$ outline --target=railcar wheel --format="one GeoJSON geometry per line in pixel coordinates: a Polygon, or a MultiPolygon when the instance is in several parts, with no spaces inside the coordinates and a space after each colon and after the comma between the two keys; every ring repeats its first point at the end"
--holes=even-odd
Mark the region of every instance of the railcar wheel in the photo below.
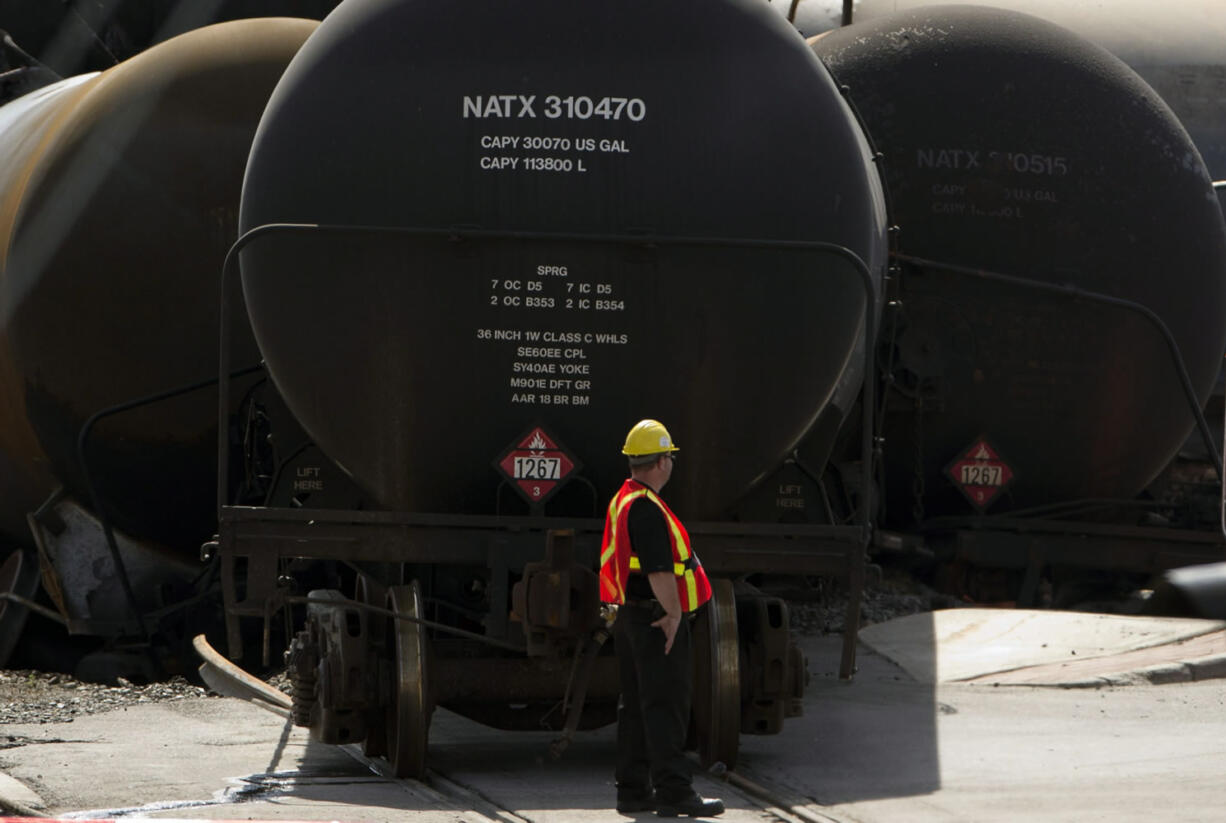
{"type": "MultiPolygon", "coordinates": [[[[362,744],[364,754],[369,757],[385,757],[388,753],[388,720],[390,709],[391,690],[387,689],[387,699],[380,700],[379,705],[367,713],[365,726],[366,736],[362,744]]],[[[385,607],[388,602],[387,589],[363,574],[359,574],[356,585],[354,599],[361,603],[372,606],[385,607]]],[[[371,643],[383,657],[389,654],[389,639],[387,621],[370,613],[368,619],[371,643]]]]}
{"type": "MultiPolygon", "coordinates": [[[[387,716],[387,757],[396,777],[424,777],[429,724],[433,708],[429,693],[427,636],[421,624],[405,620],[393,619],[388,627],[388,636],[392,644],[393,660],[392,693],[387,716]]],[[[420,618],[424,615],[419,584],[415,581],[411,584],[390,587],[387,597],[388,608],[397,614],[420,618]]]]}
{"type": "Polygon", "coordinates": [[[702,614],[695,622],[693,634],[694,654],[694,677],[692,719],[699,757],[704,768],[721,761],[729,769],[735,765],[738,751],[741,716],[739,672],[739,651],[735,601],[732,582],[726,579],[712,580],[713,594],[702,614]]]}
{"type": "MultiPolygon", "coordinates": [[[[14,550],[0,565],[0,592],[11,593],[26,599],[33,599],[37,591],[39,583],[39,569],[32,557],[19,550],[14,550]]],[[[21,603],[6,599],[0,599],[0,668],[4,668],[13,652],[22,633],[27,619],[29,609],[21,603]]]]}

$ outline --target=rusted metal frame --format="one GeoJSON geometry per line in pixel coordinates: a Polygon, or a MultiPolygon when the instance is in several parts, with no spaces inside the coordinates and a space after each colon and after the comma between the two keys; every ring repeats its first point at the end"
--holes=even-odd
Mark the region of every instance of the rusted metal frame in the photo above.
{"type": "Polygon", "coordinates": [[[1117,524],[1012,518],[1006,516],[987,518],[960,518],[936,519],[926,524],[925,531],[931,534],[951,533],[960,531],[990,533],[1030,533],[1075,536],[1107,537],[1119,540],[1142,540],[1158,542],[1203,544],[1217,546],[1226,554],[1226,542],[1220,534],[1210,531],[1134,526],[1123,526],[1117,524]]]}
{"type": "MultiPolygon", "coordinates": [[[[281,597],[275,585],[279,560],[298,557],[359,561],[517,567],[535,558],[543,531],[532,528],[510,532],[504,527],[426,527],[374,522],[353,523],[351,518],[340,516],[336,520],[304,519],[288,522],[250,518],[229,522],[230,528],[222,529],[220,549],[230,656],[242,656],[236,618],[243,616],[267,618],[267,603],[281,597]],[[247,558],[246,599],[238,601],[235,574],[238,557],[247,558]]],[[[696,535],[706,525],[716,526],[703,539],[704,564],[711,572],[731,574],[767,571],[807,575],[836,575],[851,580],[857,568],[864,569],[855,551],[862,544],[848,541],[849,528],[839,530],[844,541],[833,540],[823,528],[823,537],[796,537],[772,524],[761,530],[739,524],[695,524],[696,535]]],[[[598,532],[586,531],[575,545],[580,562],[585,558],[593,565],[599,553],[598,532]]],[[[344,515],[348,512],[314,512],[320,515],[344,515]]]]}
{"type": "MultiPolygon", "coordinates": [[[[512,567],[519,568],[538,557],[541,532],[522,530],[516,533],[494,528],[449,528],[399,525],[393,522],[370,522],[355,524],[341,512],[320,511],[315,514],[327,518],[322,522],[310,520],[287,523],[251,518],[221,529],[219,548],[229,656],[242,657],[242,640],[238,623],[241,617],[259,617],[265,622],[265,646],[271,617],[286,605],[296,601],[277,586],[280,561],[300,557],[360,562],[421,563],[485,567],[503,570],[503,579],[495,582],[495,604],[507,605],[505,570],[512,567]],[[244,598],[239,601],[238,560],[246,560],[244,598]]],[[[580,544],[586,564],[594,566],[599,555],[595,533],[580,544]]],[[[486,625],[492,636],[498,634],[499,625],[486,625]]],[[[501,629],[505,631],[506,617],[501,618],[501,629]]]]}
{"type": "MultiPolygon", "coordinates": [[[[255,240],[270,234],[340,233],[411,237],[442,237],[454,239],[517,240],[547,240],[569,242],[611,243],[644,247],[663,246],[691,246],[788,250],[830,253],[849,262],[859,277],[864,291],[864,374],[862,390],[862,477],[861,504],[856,527],[826,527],[839,530],[848,529],[855,542],[848,548],[847,579],[849,593],[839,677],[849,680],[853,674],[868,547],[871,543],[875,502],[873,476],[875,436],[874,416],[876,289],[868,265],[851,250],[841,245],[819,241],[793,241],[732,238],[625,235],[444,229],[433,228],[276,223],[258,226],[244,233],[229,250],[222,270],[219,312],[219,375],[228,374],[230,368],[229,323],[230,292],[241,251],[255,240]]],[[[220,528],[221,514],[228,498],[227,482],[229,466],[228,430],[229,380],[222,380],[219,389],[219,462],[217,502],[220,528]]]]}
{"type": "Polygon", "coordinates": [[[446,563],[462,565],[484,565],[488,558],[486,541],[492,533],[449,529],[427,529],[388,524],[367,524],[357,527],[349,523],[281,523],[274,521],[247,520],[239,524],[220,524],[218,541],[228,654],[236,660],[244,654],[239,618],[256,616],[264,621],[266,630],[273,614],[286,604],[286,593],[277,588],[280,560],[303,557],[330,560],[387,562],[446,563]],[[239,559],[246,560],[244,598],[239,600],[239,559]]]}
{"type": "MultiPolygon", "coordinates": [[[[299,557],[336,560],[483,566],[495,574],[502,570],[503,579],[492,581],[497,601],[506,612],[505,570],[519,568],[538,557],[540,530],[509,531],[495,527],[478,528],[409,526],[375,522],[356,525],[342,512],[318,512],[316,518],[282,522],[252,518],[230,523],[234,528],[223,529],[219,547],[229,655],[238,659],[242,654],[239,617],[263,618],[266,628],[272,614],[284,604],[284,594],[276,585],[280,560],[299,557]],[[238,559],[246,559],[245,598],[238,600],[238,559]],[[340,514],[335,520],[318,518],[340,514]]],[[[704,565],[714,573],[737,574],[766,570],[792,574],[849,576],[855,563],[845,542],[759,534],[747,540],[743,529],[729,529],[717,523],[720,528],[703,539],[704,565]]],[[[575,542],[578,560],[593,566],[599,555],[598,532],[587,531],[575,542]]],[[[486,626],[493,636],[505,629],[505,617],[486,626]]]]}
{"type": "MultiPolygon", "coordinates": [[[[264,523],[250,521],[233,525],[229,533],[237,545],[272,549],[281,558],[310,558],[380,562],[461,565],[484,565],[489,558],[490,540],[504,540],[503,556],[536,558],[544,531],[528,530],[504,535],[500,529],[471,527],[467,528],[416,527],[391,524],[358,524],[345,522],[308,524],[264,523]]],[[[598,553],[597,536],[593,534],[580,544],[594,568],[598,553]]]]}
{"type": "Polygon", "coordinates": [[[947,263],[896,253],[895,258],[908,263],[1036,291],[1125,309],[1140,315],[1152,324],[1164,339],[1176,374],[1180,381],[1187,401],[1207,451],[1212,457],[1219,483],[1224,479],[1223,458],[1215,446],[1189,376],[1177,342],[1164,322],[1154,311],[1143,305],[1132,301],[1082,289],[1071,284],[1057,285],[971,267],[947,263]]]}
{"type": "MultiPolygon", "coordinates": [[[[514,567],[516,560],[533,560],[543,529],[522,529],[513,532],[496,526],[441,527],[411,526],[376,522],[354,523],[347,517],[335,521],[305,520],[294,522],[249,519],[230,521],[222,545],[222,559],[233,567],[232,557],[255,557],[259,551],[281,558],[308,557],[323,559],[461,565],[488,565],[495,552],[505,565],[514,567]]],[[[817,536],[794,536],[774,528],[760,530],[722,528],[705,533],[697,523],[694,533],[703,535],[703,561],[708,570],[723,573],[752,573],[766,570],[802,574],[841,574],[847,570],[847,538],[840,542],[824,534],[817,536]]],[[[599,552],[598,531],[586,530],[575,543],[579,561],[594,565],[599,552]]]]}
{"type": "Polygon", "coordinates": [[[1070,519],[1075,515],[1089,511],[1109,509],[1156,510],[1170,508],[1170,504],[1155,500],[1147,500],[1108,498],[1080,498],[1007,511],[998,514],[978,515],[971,517],[938,517],[925,522],[923,528],[935,527],[940,528],[946,524],[958,522],[980,522],[1002,520],[1049,518],[1062,522],[1075,522],[1070,519]]]}
{"type": "Polygon", "coordinates": [[[277,568],[280,557],[275,553],[263,552],[249,554],[238,552],[235,545],[237,541],[223,530],[219,542],[220,581],[222,590],[224,619],[227,637],[227,651],[232,660],[243,657],[243,645],[239,617],[252,616],[264,618],[266,622],[271,619],[268,613],[271,604],[281,602],[281,593],[277,591],[277,568]],[[240,601],[238,596],[237,577],[237,560],[241,557],[247,561],[245,580],[245,598],[240,601]]]}
{"type": "MultiPolygon", "coordinates": [[[[1026,569],[1028,574],[1037,574],[1043,567],[1056,566],[1152,574],[1180,566],[1211,562],[1221,557],[1221,552],[1207,542],[1145,539],[1132,541],[1123,535],[1097,534],[1059,534],[1019,533],[967,530],[952,534],[953,555],[983,568],[1026,569]]],[[[1027,594],[1025,585],[1021,594],[1027,594]]]]}
{"type": "Polygon", "coordinates": [[[931,521],[924,528],[931,546],[945,539],[951,545],[953,556],[986,568],[1025,569],[1025,575],[1017,599],[1020,606],[1035,605],[1041,571],[1050,566],[1058,566],[1151,574],[1182,566],[1219,561],[1226,557],[1226,545],[1221,534],[1210,532],[995,516],[988,518],[948,518],[931,521]]]}
{"type": "Polygon", "coordinates": [[[373,525],[477,528],[517,530],[523,531],[568,528],[578,531],[600,531],[603,527],[603,520],[584,518],[446,514],[372,510],[294,508],[274,508],[255,506],[223,506],[219,520],[224,523],[278,522],[290,524],[299,523],[340,523],[352,525],[373,525]]]}
{"type": "MultiPolygon", "coordinates": [[[[533,528],[512,526],[505,517],[492,524],[478,517],[457,519],[451,527],[401,524],[393,517],[361,521],[347,516],[352,512],[316,510],[301,518],[302,510],[275,510],[267,518],[252,517],[261,510],[253,508],[238,520],[222,519],[234,541],[272,547],[279,557],[312,557],[329,559],[462,565],[486,564],[493,549],[490,541],[497,540],[502,546],[498,554],[510,560],[518,555],[530,558],[541,536],[566,522],[545,520],[533,528]],[[276,518],[281,511],[296,515],[293,521],[276,518]]],[[[699,522],[687,530],[702,537],[703,565],[715,572],[753,572],[777,570],[795,573],[819,574],[846,569],[847,543],[858,543],[861,534],[853,527],[811,527],[800,533],[784,524],[731,524],[699,522]]],[[[576,547],[580,562],[596,563],[601,522],[581,521],[587,528],[573,529],[579,536],[576,547]]]]}
{"type": "MultiPolygon", "coordinates": [[[[225,506],[219,522],[242,529],[260,527],[252,524],[274,523],[289,530],[304,525],[314,529],[343,526],[428,527],[450,529],[471,529],[517,533],[568,529],[580,533],[602,534],[604,523],[603,519],[519,516],[459,515],[367,510],[265,508],[244,506],[225,506]]],[[[687,531],[692,535],[714,538],[766,539],[770,538],[824,540],[841,543],[856,542],[862,538],[857,526],[840,526],[776,523],[699,521],[687,524],[687,531]]]]}
{"type": "MultiPolygon", "coordinates": [[[[504,568],[515,567],[517,559],[526,562],[539,556],[534,552],[543,533],[525,532],[519,535],[506,535],[491,529],[435,529],[366,524],[358,537],[353,524],[323,524],[296,526],[248,521],[230,531],[221,546],[222,559],[232,570],[235,557],[258,557],[265,553],[280,559],[304,557],[335,560],[457,565],[491,565],[496,556],[504,568]]],[[[710,571],[721,573],[749,573],[772,571],[796,574],[841,574],[846,571],[848,554],[845,542],[758,536],[753,544],[745,544],[744,538],[713,536],[703,541],[703,565],[710,571]]],[[[594,566],[599,550],[594,533],[577,544],[581,563],[586,559],[594,566]]]]}

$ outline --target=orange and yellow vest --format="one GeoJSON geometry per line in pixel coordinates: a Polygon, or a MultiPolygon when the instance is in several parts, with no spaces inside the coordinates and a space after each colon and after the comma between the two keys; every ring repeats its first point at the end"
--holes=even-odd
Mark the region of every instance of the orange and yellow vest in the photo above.
{"type": "Polygon", "coordinates": [[[668,528],[680,603],[685,612],[693,611],[710,599],[712,590],[704,569],[691,549],[690,539],[685,527],[659,496],[648,487],[632,479],[627,479],[609,504],[603,537],[600,573],[601,598],[603,602],[621,604],[625,602],[625,588],[629,575],[640,568],[637,556],[633,554],[629,535],[628,520],[631,504],[644,497],[659,507],[663,514],[668,528]]]}

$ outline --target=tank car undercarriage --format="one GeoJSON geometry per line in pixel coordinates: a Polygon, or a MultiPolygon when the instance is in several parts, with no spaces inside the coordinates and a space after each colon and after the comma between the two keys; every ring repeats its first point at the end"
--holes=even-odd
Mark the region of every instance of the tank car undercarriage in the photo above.
{"type": "MultiPolygon", "coordinates": [[[[558,757],[576,730],[609,724],[616,719],[617,675],[595,576],[599,521],[521,523],[513,532],[495,518],[443,518],[380,512],[278,511],[227,506],[223,511],[221,537],[212,549],[220,553],[230,657],[243,656],[242,618],[262,620],[265,663],[271,662],[274,619],[305,611],[304,627],[296,633],[286,657],[294,688],[294,719],[322,743],[361,743],[370,756],[385,756],[401,776],[422,774],[431,715],[437,705],[497,728],[559,731],[550,752],[558,757]],[[308,545],[313,560],[336,560],[351,588],[295,592],[287,570],[308,545]]],[[[731,577],[766,565],[798,574],[847,576],[860,547],[831,540],[817,526],[807,538],[759,527],[697,526],[691,531],[703,538],[705,566],[716,579],[713,599],[696,620],[696,688],[692,740],[704,763],[735,763],[739,733],[777,734],[785,718],[798,715],[807,676],[803,657],[790,637],[786,603],[731,577]]],[[[844,657],[845,677],[854,661],[854,632],[844,657]]]]}

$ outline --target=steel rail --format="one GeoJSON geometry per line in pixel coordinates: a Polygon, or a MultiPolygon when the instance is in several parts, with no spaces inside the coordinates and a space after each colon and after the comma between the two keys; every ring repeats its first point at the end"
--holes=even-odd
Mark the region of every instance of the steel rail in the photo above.
{"type": "Polygon", "coordinates": [[[193,640],[193,647],[203,661],[199,669],[202,678],[212,690],[222,695],[246,700],[271,710],[280,716],[287,717],[292,709],[292,699],[278,689],[242,669],[212,648],[204,634],[199,634],[193,640]]]}
{"type": "MultiPolygon", "coordinates": [[[[411,778],[396,778],[385,761],[367,756],[358,744],[344,744],[339,747],[374,773],[389,781],[409,783],[438,793],[442,799],[459,803],[491,819],[505,823],[527,823],[527,819],[479,790],[437,770],[429,769],[424,781],[411,778]]],[[[193,639],[194,648],[204,661],[201,667],[202,675],[207,667],[206,683],[215,691],[226,696],[247,700],[285,717],[292,704],[291,699],[281,691],[242,669],[214,650],[202,634],[193,639]]],[[[843,823],[840,818],[813,809],[814,804],[807,799],[786,796],[778,789],[767,786],[744,774],[723,769],[723,764],[719,763],[708,770],[696,769],[696,775],[706,780],[729,788],[783,823],[843,823]]],[[[542,763],[550,762],[553,758],[541,758],[542,763]]]]}

